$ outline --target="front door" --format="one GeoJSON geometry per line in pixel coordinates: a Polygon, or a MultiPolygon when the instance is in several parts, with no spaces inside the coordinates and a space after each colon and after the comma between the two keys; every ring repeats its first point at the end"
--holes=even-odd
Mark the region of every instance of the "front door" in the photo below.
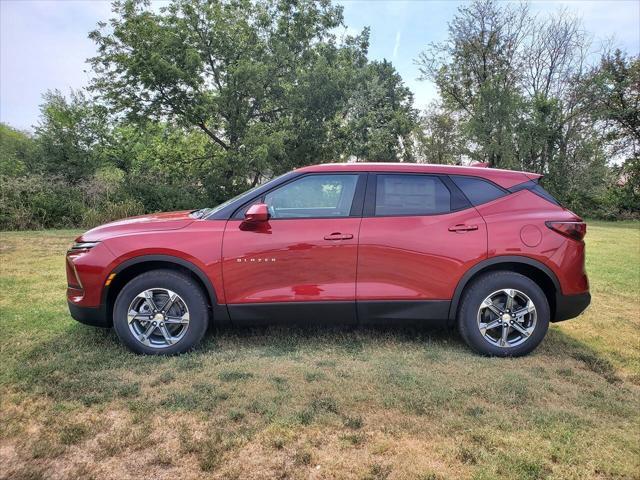
{"type": "Polygon", "coordinates": [[[265,203],[269,206],[270,220],[256,225],[249,225],[240,218],[230,219],[226,225],[223,242],[223,275],[226,300],[232,321],[257,324],[284,321],[355,323],[355,292],[358,236],[361,219],[362,195],[355,193],[364,189],[365,175],[346,173],[342,174],[311,174],[300,177],[267,193],[251,203],[265,203]]]}

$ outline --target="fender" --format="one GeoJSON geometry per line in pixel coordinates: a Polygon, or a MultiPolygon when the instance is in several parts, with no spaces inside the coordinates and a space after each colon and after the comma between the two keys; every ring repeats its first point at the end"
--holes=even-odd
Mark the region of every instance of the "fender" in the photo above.
{"type": "MultiPolygon", "coordinates": [[[[112,272],[117,274],[134,265],[149,262],[160,262],[173,263],[185,268],[198,277],[201,282],[205,286],[207,295],[214,314],[214,319],[217,324],[228,322],[229,317],[226,305],[220,305],[217,300],[215,290],[208,276],[197,266],[191,262],[175,256],[158,254],[151,254],[149,255],[143,255],[131,258],[119,264],[112,272]]],[[[102,305],[106,305],[109,291],[109,286],[103,289],[102,300],[102,305]]]]}
{"type": "Polygon", "coordinates": [[[488,267],[498,265],[504,263],[519,263],[534,267],[543,272],[552,282],[556,291],[556,295],[561,291],[560,284],[556,276],[551,269],[541,262],[528,257],[522,256],[515,255],[511,256],[498,256],[483,260],[471,267],[460,279],[455,290],[452,298],[448,317],[449,321],[455,321],[458,304],[464,289],[473,276],[482,270],[488,267]]]}

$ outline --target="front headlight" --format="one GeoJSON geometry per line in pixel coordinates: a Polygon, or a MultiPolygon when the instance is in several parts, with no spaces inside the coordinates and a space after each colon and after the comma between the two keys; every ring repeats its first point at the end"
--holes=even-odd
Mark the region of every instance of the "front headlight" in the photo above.
{"type": "Polygon", "coordinates": [[[77,251],[88,250],[96,246],[100,242],[74,242],[69,250],[73,251],[77,251]]]}

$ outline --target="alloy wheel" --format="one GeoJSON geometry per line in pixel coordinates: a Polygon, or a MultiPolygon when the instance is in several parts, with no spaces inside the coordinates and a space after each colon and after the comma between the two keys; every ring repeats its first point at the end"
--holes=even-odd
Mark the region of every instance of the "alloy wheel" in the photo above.
{"type": "Polygon", "coordinates": [[[128,325],[131,332],[136,339],[144,345],[152,348],[161,349],[172,346],[182,339],[188,330],[190,318],[188,308],[185,302],[176,292],[163,288],[151,288],[139,293],[130,304],[128,310],[128,325]]]}
{"type": "Polygon", "coordinates": [[[477,323],[479,331],[485,340],[492,345],[503,348],[509,348],[517,346],[527,341],[535,330],[537,321],[536,307],[531,299],[521,291],[513,289],[502,289],[489,294],[481,304],[477,313],[477,323]]]}

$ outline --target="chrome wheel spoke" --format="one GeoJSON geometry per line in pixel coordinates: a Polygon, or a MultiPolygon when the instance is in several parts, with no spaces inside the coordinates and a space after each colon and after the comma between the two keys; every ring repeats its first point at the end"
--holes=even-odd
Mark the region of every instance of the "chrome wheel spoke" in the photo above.
{"type": "Polygon", "coordinates": [[[176,342],[174,338],[170,333],[167,328],[165,324],[160,324],[159,329],[168,345],[171,345],[176,342]]]}
{"type": "Polygon", "coordinates": [[[535,312],[535,307],[533,303],[530,299],[527,303],[526,307],[523,308],[515,312],[513,313],[520,322],[523,316],[527,314],[535,312]]]}
{"type": "Polygon", "coordinates": [[[520,333],[525,337],[529,337],[533,331],[533,329],[528,329],[521,326],[518,322],[514,322],[511,326],[512,328],[520,333]]]}
{"type": "Polygon", "coordinates": [[[151,322],[150,321],[146,329],[143,334],[138,337],[138,338],[141,342],[146,344],[148,341],[149,336],[150,336],[157,327],[151,322]]]}
{"type": "Polygon", "coordinates": [[[506,295],[506,297],[505,310],[507,310],[512,311],[514,302],[515,292],[513,289],[508,289],[503,291],[506,295]]]}
{"type": "Polygon", "coordinates": [[[165,316],[165,324],[188,324],[190,320],[188,312],[181,316],[182,317],[174,316],[168,316],[170,315],[165,316]]]}
{"type": "Polygon", "coordinates": [[[158,311],[158,309],[153,298],[153,292],[150,290],[145,290],[145,291],[138,295],[137,298],[142,298],[147,304],[149,308],[153,311],[158,311]]]}
{"type": "Polygon", "coordinates": [[[487,308],[499,317],[502,315],[502,311],[496,306],[490,298],[486,298],[488,299],[485,299],[481,308],[487,308]]]}
{"type": "Polygon", "coordinates": [[[495,320],[488,323],[480,323],[479,326],[481,332],[483,336],[486,335],[486,331],[489,330],[493,329],[501,325],[501,321],[499,320],[495,320]]]}
{"type": "Polygon", "coordinates": [[[162,308],[162,312],[168,313],[171,308],[177,299],[179,298],[178,295],[173,292],[169,291],[167,291],[169,295],[167,296],[169,297],[162,308]]]}
{"type": "Polygon", "coordinates": [[[500,341],[500,346],[504,347],[508,346],[508,337],[509,331],[510,329],[508,324],[504,323],[502,325],[502,329],[500,341]]]}
{"type": "Polygon", "coordinates": [[[135,310],[130,310],[128,313],[128,322],[130,323],[136,320],[144,322],[150,321],[151,320],[153,316],[149,314],[136,312],[135,310]]]}

